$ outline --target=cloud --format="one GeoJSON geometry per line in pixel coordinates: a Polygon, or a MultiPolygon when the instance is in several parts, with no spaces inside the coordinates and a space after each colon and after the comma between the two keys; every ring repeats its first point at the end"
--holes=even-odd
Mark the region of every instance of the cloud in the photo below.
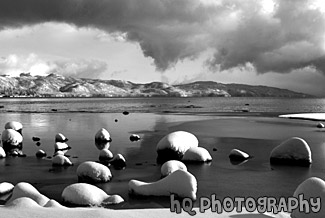
{"type": "MultiPolygon", "coordinates": [[[[23,0],[0,0],[0,29],[14,28],[48,22],[64,22],[78,27],[95,28],[114,35],[118,38],[139,43],[144,55],[152,58],[157,69],[163,71],[186,59],[195,59],[203,52],[209,49],[214,49],[214,54],[206,63],[213,69],[225,70],[243,66],[249,63],[255,67],[258,73],[273,72],[290,72],[295,69],[311,66],[325,73],[325,30],[325,8],[319,0],[214,0],[118,0],[23,0]]],[[[103,40],[106,36],[100,36],[103,40]]]]}
{"type": "Polygon", "coordinates": [[[35,54],[30,54],[27,56],[21,56],[14,54],[12,54],[6,57],[2,57],[0,60],[0,74],[5,75],[16,77],[23,73],[29,73],[33,76],[39,75],[43,76],[47,75],[51,73],[57,73],[66,76],[72,76],[82,78],[86,78],[90,76],[97,78],[103,73],[105,73],[108,67],[106,62],[99,60],[94,60],[72,59],[51,61],[47,61],[39,57],[35,54]]]}

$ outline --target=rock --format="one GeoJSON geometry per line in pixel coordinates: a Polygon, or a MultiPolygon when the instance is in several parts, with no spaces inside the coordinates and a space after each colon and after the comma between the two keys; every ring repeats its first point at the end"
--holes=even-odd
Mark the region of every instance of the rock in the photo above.
{"type": "Polygon", "coordinates": [[[0,158],[5,158],[6,156],[6,154],[3,148],[4,147],[0,147],[0,158]]]}
{"type": "Polygon", "coordinates": [[[296,137],[293,137],[283,142],[272,150],[270,157],[270,160],[271,164],[285,164],[290,165],[309,166],[312,162],[311,151],[309,146],[306,141],[300,138],[296,137]]]}
{"type": "Polygon", "coordinates": [[[84,162],[78,166],[77,171],[78,181],[81,182],[94,183],[98,183],[107,182],[111,180],[112,176],[110,169],[102,164],[91,161],[88,161],[84,162]]]}
{"type": "Polygon", "coordinates": [[[141,139],[139,135],[133,134],[130,136],[130,141],[134,142],[135,141],[139,141],[141,139]]]}
{"type": "Polygon", "coordinates": [[[185,164],[177,160],[172,160],[165,162],[161,167],[161,173],[162,177],[165,177],[174,172],[177,170],[182,170],[187,171],[187,168],[185,164]]]}
{"type": "Polygon", "coordinates": [[[119,196],[112,196],[108,195],[101,189],[93,185],[88,184],[84,183],[78,183],[70,185],[63,190],[62,195],[64,202],[74,205],[83,206],[97,206],[111,204],[117,204],[123,202],[124,202],[123,198],[119,196]]]}
{"type": "Polygon", "coordinates": [[[246,153],[238,149],[232,149],[230,152],[229,157],[231,160],[242,161],[246,160],[247,159],[251,157],[246,153]]]}
{"type": "Polygon", "coordinates": [[[0,182],[0,195],[5,195],[13,191],[14,187],[14,185],[10,183],[6,182],[2,182],[1,184],[0,182]]]}
{"type": "Polygon", "coordinates": [[[66,137],[61,133],[57,133],[55,136],[55,142],[59,142],[64,143],[68,141],[68,138],[66,137]]]}
{"type": "Polygon", "coordinates": [[[112,142],[112,139],[109,133],[105,128],[102,128],[96,133],[95,138],[95,143],[96,147],[100,150],[105,149],[109,149],[110,145],[110,142],[112,142]]]}
{"type": "Polygon", "coordinates": [[[9,204],[16,199],[23,197],[27,197],[33,200],[38,204],[41,206],[44,206],[49,200],[50,199],[38,192],[38,190],[30,184],[25,182],[20,182],[14,187],[12,196],[6,204],[6,205],[9,204]]]}
{"type": "Polygon", "coordinates": [[[72,148],[67,144],[64,142],[55,142],[54,147],[54,153],[58,152],[59,151],[63,152],[64,153],[65,153],[72,148]]]}
{"type": "Polygon", "coordinates": [[[320,205],[321,203],[320,211],[314,214],[311,210],[310,213],[306,213],[302,211],[299,211],[299,207],[295,210],[292,212],[291,217],[294,218],[309,218],[307,217],[316,218],[321,218],[325,217],[325,200],[324,202],[325,196],[325,184],[324,180],[321,179],[316,177],[311,177],[306,180],[299,185],[292,196],[299,200],[299,195],[303,194],[303,199],[306,199],[309,203],[309,199],[314,198],[313,202],[316,202],[316,198],[320,197],[321,198],[320,205]]]}
{"type": "Polygon", "coordinates": [[[61,209],[59,208],[63,209],[61,208],[67,208],[61,205],[61,204],[56,201],[52,199],[48,201],[43,207],[50,208],[56,208],[61,209]]]}
{"type": "Polygon", "coordinates": [[[131,180],[128,185],[129,187],[129,193],[133,195],[152,196],[169,196],[172,194],[174,194],[181,198],[189,198],[196,201],[197,184],[197,180],[193,175],[188,172],[181,170],[177,170],[166,177],[158,181],[150,183],[140,181],[136,180],[131,180]]]}
{"type": "Polygon", "coordinates": [[[185,152],[183,157],[182,160],[182,161],[197,162],[207,162],[212,161],[212,158],[210,154],[205,148],[201,147],[191,147],[185,152]]]}
{"type": "Polygon", "coordinates": [[[325,125],[322,123],[318,123],[317,126],[317,128],[325,128],[325,125]]]}
{"type": "Polygon", "coordinates": [[[52,165],[55,166],[71,166],[73,165],[71,161],[70,162],[69,158],[63,155],[60,154],[55,156],[52,159],[52,165]]]}
{"type": "Polygon", "coordinates": [[[7,122],[5,125],[5,129],[12,129],[20,133],[21,135],[22,133],[23,126],[20,122],[14,121],[10,121],[12,122],[7,122]]]}
{"type": "Polygon", "coordinates": [[[36,146],[40,146],[42,144],[40,142],[36,142],[36,146]]]}
{"type": "Polygon", "coordinates": [[[159,141],[156,148],[158,154],[157,161],[159,163],[163,163],[169,160],[181,160],[183,156],[188,149],[192,147],[198,147],[198,140],[195,135],[191,133],[183,131],[177,131],[168,134],[159,141]]]}
{"type": "Polygon", "coordinates": [[[38,150],[35,155],[36,155],[37,158],[42,158],[47,156],[46,152],[42,150],[38,150]]]}
{"type": "MultiPolygon", "coordinates": [[[[12,129],[5,129],[2,133],[2,134],[1,138],[4,145],[6,143],[12,146],[18,146],[21,142],[22,144],[23,139],[22,135],[18,132],[12,129]]],[[[4,149],[6,150],[5,147],[4,149]]]]}
{"type": "Polygon", "coordinates": [[[118,170],[124,169],[126,166],[126,161],[124,157],[122,156],[124,155],[118,154],[115,156],[114,157],[111,162],[110,162],[113,167],[118,170]]]}
{"type": "Polygon", "coordinates": [[[129,115],[129,113],[130,112],[126,111],[121,112],[124,114],[122,115],[129,115]]]}
{"type": "Polygon", "coordinates": [[[35,143],[36,142],[40,141],[40,138],[38,137],[34,137],[36,136],[32,137],[32,139],[35,143]]]}
{"type": "Polygon", "coordinates": [[[100,152],[99,157],[99,161],[104,162],[108,162],[112,160],[113,159],[113,155],[111,151],[107,149],[102,149],[100,152]]]}

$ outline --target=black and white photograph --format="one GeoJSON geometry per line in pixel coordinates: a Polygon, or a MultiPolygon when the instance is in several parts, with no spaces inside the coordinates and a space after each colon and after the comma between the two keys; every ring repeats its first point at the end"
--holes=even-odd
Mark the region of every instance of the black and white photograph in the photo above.
{"type": "Polygon", "coordinates": [[[49,218],[85,218],[160,217],[179,218],[186,217],[211,218],[325,218],[325,0],[0,0],[0,218],[32,217],[49,218]]]}

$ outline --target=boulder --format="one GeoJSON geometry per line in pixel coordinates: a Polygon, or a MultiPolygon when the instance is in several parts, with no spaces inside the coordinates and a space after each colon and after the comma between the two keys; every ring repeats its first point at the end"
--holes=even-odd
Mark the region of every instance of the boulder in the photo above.
{"type": "Polygon", "coordinates": [[[321,199],[320,204],[321,207],[319,212],[315,213],[311,211],[307,214],[306,211],[301,211],[300,212],[299,207],[295,210],[292,212],[291,217],[294,218],[324,218],[325,216],[325,184],[324,180],[321,179],[316,177],[311,177],[306,180],[299,185],[295,191],[293,195],[298,200],[300,195],[303,195],[303,199],[305,199],[309,202],[311,198],[314,198],[313,202],[316,202],[316,198],[320,198],[321,199]]]}
{"type": "Polygon", "coordinates": [[[180,160],[184,157],[183,156],[188,149],[192,147],[198,147],[198,140],[195,135],[191,133],[183,131],[178,131],[170,133],[162,138],[158,143],[156,147],[157,153],[158,153],[157,162],[159,163],[163,163],[169,160],[180,160]]]}
{"type": "Polygon", "coordinates": [[[0,182],[0,195],[5,195],[13,191],[14,187],[14,185],[10,183],[6,182],[2,182],[1,184],[0,182]]]}
{"type": "Polygon", "coordinates": [[[246,160],[250,158],[250,155],[238,149],[233,149],[230,151],[229,158],[232,160],[238,161],[242,161],[246,160]]]}
{"type": "Polygon", "coordinates": [[[130,137],[130,140],[131,142],[138,141],[142,138],[138,135],[134,134],[133,133],[130,137]]]}
{"type": "Polygon", "coordinates": [[[68,138],[61,133],[57,133],[55,136],[55,142],[59,142],[64,143],[68,141],[68,138]]]}
{"type": "Polygon", "coordinates": [[[187,168],[185,164],[184,163],[177,160],[172,160],[165,162],[161,167],[161,173],[162,177],[165,177],[174,172],[177,170],[182,170],[187,171],[187,168]]]}
{"type": "Polygon", "coordinates": [[[84,162],[78,166],[77,171],[78,181],[81,182],[94,183],[98,183],[107,182],[111,180],[112,176],[110,169],[102,164],[91,161],[88,161],[84,162]]]}
{"type": "Polygon", "coordinates": [[[54,153],[58,152],[59,151],[63,152],[64,153],[65,153],[72,148],[67,144],[64,142],[55,142],[54,147],[54,153]]]}
{"type": "Polygon", "coordinates": [[[38,205],[43,206],[49,201],[49,198],[48,198],[40,193],[39,192],[35,187],[28,183],[24,182],[19,182],[21,183],[16,184],[16,186],[14,187],[12,196],[6,204],[6,205],[11,203],[12,202],[16,199],[23,197],[26,197],[31,199],[35,201],[38,205]]]}
{"type": "Polygon", "coordinates": [[[325,128],[325,125],[322,123],[318,123],[317,126],[317,128],[325,128]]]}
{"type": "Polygon", "coordinates": [[[99,161],[102,162],[108,162],[112,160],[113,159],[113,155],[111,151],[107,149],[102,149],[100,152],[99,157],[99,161]]]}
{"type": "Polygon", "coordinates": [[[7,122],[5,125],[5,129],[12,129],[20,133],[21,135],[22,133],[23,126],[20,122],[14,121],[9,121],[11,122],[7,122]]]}
{"type": "Polygon", "coordinates": [[[23,139],[22,135],[18,132],[12,129],[5,129],[2,133],[1,137],[2,141],[2,142],[5,146],[6,143],[10,145],[11,146],[18,146],[21,142],[22,144],[23,139]]]}
{"type": "Polygon", "coordinates": [[[136,180],[131,180],[128,185],[129,187],[129,192],[131,195],[152,196],[169,196],[172,194],[174,194],[181,198],[189,198],[193,200],[196,200],[197,185],[197,181],[195,177],[190,173],[186,171],[181,170],[177,170],[160,180],[155,182],[149,183],[136,180]]]}
{"type": "Polygon", "coordinates": [[[35,155],[36,155],[37,158],[42,158],[47,156],[46,152],[42,150],[38,150],[35,155]]]}
{"type": "Polygon", "coordinates": [[[6,154],[3,148],[4,147],[0,147],[0,158],[5,158],[6,156],[6,154]]]}
{"type": "Polygon", "coordinates": [[[101,189],[93,185],[88,184],[84,183],[78,183],[70,185],[64,189],[62,193],[62,197],[65,202],[73,205],[84,206],[98,206],[110,204],[116,204],[120,203],[124,201],[122,197],[118,196],[112,196],[108,195],[101,189]]]}
{"type": "Polygon", "coordinates": [[[212,161],[212,158],[210,154],[205,148],[201,147],[191,147],[185,152],[183,157],[182,160],[182,161],[193,162],[207,162],[212,161]]]}
{"type": "Polygon", "coordinates": [[[116,155],[115,155],[113,159],[110,162],[110,163],[115,169],[120,170],[125,168],[126,166],[126,161],[124,157],[122,156],[124,155],[118,154],[116,155]]]}
{"type": "Polygon", "coordinates": [[[283,142],[272,150],[270,157],[270,160],[271,164],[285,164],[289,165],[308,166],[312,163],[311,151],[309,146],[305,140],[301,138],[296,137],[292,137],[283,142]]]}
{"type": "Polygon", "coordinates": [[[102,128],[96,133],[95,138],[95,143],[96,147],[100,150],[105,149],[109,149],[110,145],[110,142],[112,142],[112,139],[109,133],[105,128],[102,128]]]}
{"type": "Polygon", "coordinates": [[[63,155],[57,155],[53,157],[52,160],[52,165],[55,166],[72,166],[73,164],[69,159],[69,158],[63,155]]]}

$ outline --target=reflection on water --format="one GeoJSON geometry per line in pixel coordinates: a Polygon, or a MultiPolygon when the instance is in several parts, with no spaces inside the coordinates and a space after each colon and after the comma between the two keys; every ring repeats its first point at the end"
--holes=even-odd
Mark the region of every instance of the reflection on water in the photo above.
{"type": "MultiPolygon", "coordinates": [[[[6,121],[14,120],[22,122],[24,126],[24,152],[29,156],[25,158],[12,158],[0,159],[0,170],[1,180],[11,182],[15,184],[20,181],[26,181],[32,183],[44,194],[60,202],[63,189],[69,184],[77,182],[76,169],[81,162],[88,160],[97,161],[99,156],[99,152],[95,145],[95,134],[101,128],[107,128],[113,140],[110,147],[113,154],[121,153],[126,159],[127,167],[123,170],[111,169],[113,177],[111,182],[96,185],[110,194],[120,194],[127,202],[118,208],[169,207],[169,198],[137,198],[128,196],[128,182],[132,179],[150,182],[160,180],[160,167],[156,162],[156,146],[158,141],[169,132],[179,130],[192,131],[199,138],[200,144],[208,150],[213,158],[213,161],[207,164],[187,164],[188,169],[198,180],[198,197],[215,194],[219,200],[225,197],[246,196],[258,197],[263,196],[291,196],[298,184],[310,176],[318,176],[323,178],[325,154],[325,145],[322,140],[319,132],[311,131],[311,125],[301,125],[303,121],[298,121],[274,119],[273,122],[265,122],[270,120],[264,117],[263,122],[250,122],[246,119],[230,117],[221,119],[213,116],[202,116],[142,113],[131,113],[127,115],[119,113],[12,113],[0,113],[0,120],[4,127],[6,121]],[[288,137],[291,133],[302,135],[311,146],[313,153],[313,163],[311,168],[274,166],[269,165],[269,153],[284,137],[288,137]],[[38,149],[43,149],[50,157],[54,151],[54,137],[59,131],[69,138],[68,145],[73,148],[67,152],[75,166],[64,168],[52,168],[51,158],[38,159],[34,156],[38,149]],[[232,148],[238,148],[252,155],[252,159],[237,165],[233,165],[228,156],[232,148]],[[140,135],[141,141],[131,142],[129,136],[134,133],[140,135]],[[41,145],[37,146],[32,140],[33,135],[41,138],[41,145]],[[206,122],[188,122],[210,120],[206,122]],[[257,137],[253,134],[262,134],[257,137]],[[278,129],[279,133],[272,129],[278,129]]],[[[200,202],[195,202],[195,207],[200,202]]]]}

